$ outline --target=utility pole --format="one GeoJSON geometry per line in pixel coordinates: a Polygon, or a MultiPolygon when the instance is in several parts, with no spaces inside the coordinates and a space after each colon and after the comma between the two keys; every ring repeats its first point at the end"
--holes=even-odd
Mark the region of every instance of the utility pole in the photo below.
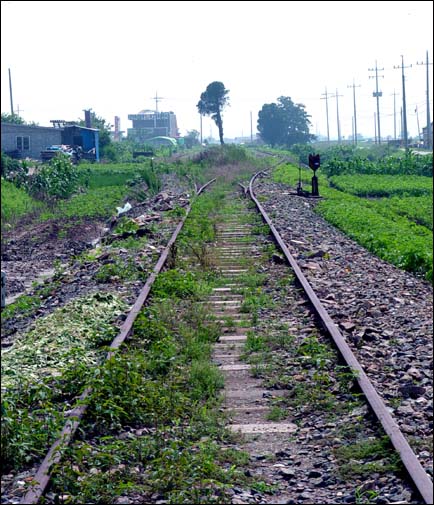
{"type": "Polygon", "coordinates": [[[426,102],[427,111],[426,115],[427,119],[427,148],[431,150],[433,146],[432,139],[432,130],[430,116],[430,111],[429,88],[429,65],[433,64],[429,62],[428,51],[426,53],[426,62],[417,62],[416,65],[426,65],[426,102]]]}
{"type": "MultiPolygon", "coordinates": [[[[382,95],[382,92],[378,90],[378,71],[380,70],[381,72],[385,68],[379,69],[378,70],[377,63],[377,59],[375,62],[375,68],[368,69],[368,71],[375,71],[376,86],[376,90],[377,91],[373,92],[373,98],[374,96],[377,100],[377,112],[378,134],[378,143],[381,144],[381,140],[380,121],[379,100],[379,99],[382,95]]],[[[369,76],[369,78],[373,78],[375,76],[369,76]]],[[[383,76],[379,76],[383,78],[385,77],[383,76]]]]}
{"type": "Polygon", "coordinates": [[[361,87],[361,85],[355,85],[354,78],[353,79],[353,83],[352,85],[348,85],[347,88],[353,88],[353,96],[354,116],[354,131],[353,135],[354,141],[355,146],[357,146],[357,132],[356,105],[355,88],[357,87],[361,87]]]}
{"type": "Polygon", "coordinates": [[[402,145],[403,133],[403,110],[401,105],[400,112],[400,140],[401,140],[400,144],[402,145]]]}
{"type": "Polygon", "coordinates": [[[352,118],[352,134],[353,142],[355,145],[355,138],[354,123],[354,115],[352,118]]]}
{"type": "Polygon", "coordinates": [[[420,129],[419,119],[418,114],[418,109],[416,104],[415,114],[416,112],[417,123],[418,133],[418,137],[419,141],[421,140],[420,129]]]}
{"type": "Polygon", "coordinates": [[[374,132],[375,138],[375,144],[377,144],[377,125],[376,114],[374,111],[374,130],[375,134],[374,132]]]}
{"type": "Polygon", "coordinates": [[[202,118],[202,114],[200,114],[200,142],[202,147],[203,141],[203,131],[202,118]]]}
{"type": "Polygon", "coordinates": [[[329,125],[328,106],[328,97],[327,88],[325,88],[325,94],[321,94],[326,97],[324,98],[320,98],[326,100],[326,111],[327,127],[327,131],[328,145],[330,142],[329,125]]]}
{"type": "Polygon", "coordinates": [[[253,144],[253,135],[252,118],[252,113],[250,110],[250,136],[251,144],[253,144]]]}
{"type": "Polygon", "coordinates": [[[23,112],[23,110],[19,108],[19,104],[18,103],[16,112],[18,116],[20,116],[20,112],[23,112]]]}
{"type": "Polygon", "coordinates": [[[10,100],[11,114],[13,117],[14,113],[13,102],[12,91],[11,74],[10,69],[8,69],[9,77],[9,82],[10,96],[10,100]]]}
{"type": "Polygon", "coordinates": [[[338,139],[338,144],[341,144],[341,133],[339,116],[338,97],[342,97],[344,95],[340,95],[339,96],[338,91],[336,88],[336,93],[335,95],[331,95],[332,98],[336,98],[337,117],[337,121],[338,139]]]}
{"type": "Polygon", "coordinates": [[[396,98],[397,92],[396,94],[395,89],[393,93],[394,94],[390,95],[394,97],[393,105],[394,103],[394,136],[395,144],[397,139],[396,132],[396,98]]]}
{"type": "Polygon", "coordinates": [[[163,99],[165,98],[162,97],[158,97],[157,91],[155,97],[151,97],[155,100],[156,105],[156,109],[155,109],[158,114],[158,102],[162,100],[163,99]]]}
{"type": "Polygon", "coordinates": [[[404,146],[407,152],[408,148],[408,138],[407,123],[406,108],[405,85],[405,78],[404,69],[412,67],[412,65],[410,65],[406,67],[404,65],[404,59],[402,54],[401,57],[401,66],[394,66],[394,69],[402,69],[402,91],[403,101],[402,110],[403,124],[404,146]]]}
{"type": "Polygon", "coordinates": [[[156,97],[152,97],[155,101],[155,107],[154,124],[154,128],[157,128],[157,122],[158,106],[158,102],[165,98],[161,97],[158,97],[158,95],[157,90],[155,96],[156,97]]]}

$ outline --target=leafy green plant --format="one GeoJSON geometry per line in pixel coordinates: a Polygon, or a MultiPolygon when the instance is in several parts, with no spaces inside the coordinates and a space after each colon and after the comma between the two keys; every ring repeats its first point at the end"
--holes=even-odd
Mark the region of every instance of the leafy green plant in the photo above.
{"type": "Polygon", "coordinates": [[[107,263],[101,266],[94,275],[96,280],[101,283],[107,283],[120,280],[135,280],[144,278],[147,274],[145,272],[138,268],[133,259],[130,258],[126,261],[119,259],[113,260],[113,262],[107,263]]]}
{"type": "Polygon", "coordinates": [[[13,346],[2,350],[2,416],[1,426],[2,446],[2,460],[7,462],[7,469],[18,469],[24,464],[32,463],[36,457],[41,457],[64,422],[64,410],[68,409],[68,403],[80,394],[91,369],[99,360],[101,347],[113,338],[115,329],[110,322],[124,309],[124,303],[111,294],[96,293],[90,296],[77,299],[65,305],[46,317],[38,320],[32,330],[17,337],[13,346]]]}
{"type": "Polygon", "coordinates": [[[245,345],[245,351],[248,352],[260,352],[260,351],[264,350],[265,346],[264,338],[262,336],[256,335],[251,331],[249,330],[247,333],[247,339],[245,345]]]}
{"type": "Polygon", "coordinates": [[[224,379],[220,370],[214,365],[197,361],[193,361],[191,365],[190,380],[192,391],[191,393],[193,400],[205,399],[216,396],[216,392],[224,386],[224,379]]]}
{"type": "Polygon", "coordinates": [[[340,190],[357,196],[368,197],[407,196],[429,196],[433,194],[432,177],[413,176],[403,175],[361,175],[347,175],[333,176],[328,179],[331,186],[340,190]]]}
{"type": "Polygon", "coordinates": [[[64,199],[70,197],[74,191],[78,188],[79,180],[78,174],[76,168],[65,154],[59,153],[52,159],[48,165],[44,165],[33,177],[29,179],[28,188],[30,194],[42,200],[46,198],[51,199],[56,199],[60,198],[64,199]]]}
{"type": "Polygon", "coordinates": [[[26,317],[32,314],[39,308],[41,304],[41,300],[36,296],[26,295],[22,295],[12,303],[6,306],[2,311],[1,315],[2,323],[18,315],[21,317],[26,317]]]}
{"type": "Polygon", "coordinates": [[[378,496],[379,496],[379,492],[372,489],[364,489],[363,486],[360,486],[356,488],[355,493],[355,503],[358,504],[364,504],[373,503],[378,496]]]}
{"type": "Polygon", "coordinates": [[[114,234],[121,235],[127,233],[134,233],[139,229],[139,225],[136,223],[131,219],[125,216],[122,216],[118,221],[113,231],[114,234]]]}

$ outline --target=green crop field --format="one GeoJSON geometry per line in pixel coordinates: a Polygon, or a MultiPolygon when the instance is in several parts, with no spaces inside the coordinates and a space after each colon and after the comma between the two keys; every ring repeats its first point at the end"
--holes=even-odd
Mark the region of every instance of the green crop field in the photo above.
{"type": "MultiPolygon", "coordinates": [[[[433,240],[432,225],[433,221],[432,208],[432,177],[415,176],[369,175],[355,174],[331,177],[332,188],[324,175],[320,176],[320,194],[325,198],[316,205],[315,211],[360,244],[381,258],[401,268],[423,276],[432,281],[433,240]],[[390,198],[373,198],[373,196],[390,196],[390,198]]],[[[289,163],[275,168],[274,179],[294,186],[298,179],[298,168],[289,163]]],[[[309,185],[312,173],[307,170],[302,170],[302,179],[307,190],[309,185]]]]}
{"type": "Polygon", "coordinates": [[[432,177],[409,175],[376,175],[354,174],[352,175],[345,175],[333,176],[328,179],[331,186],[344,192],[363,197],[413,196],[433,195],[433,181],[432,177]]]}

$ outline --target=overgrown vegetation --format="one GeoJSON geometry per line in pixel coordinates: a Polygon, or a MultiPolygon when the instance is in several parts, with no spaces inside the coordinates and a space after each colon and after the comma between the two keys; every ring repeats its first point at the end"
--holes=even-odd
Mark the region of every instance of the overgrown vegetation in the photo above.
{"type": "Polygon", "coordinates": [[[124,309],[124,304],[112,294],[96,294],[73,301],[44,318],[38,320],[33,329],[17,338],[13,346],[2,350],[2,397],[1,444],[2,460],[7,470],[20,468],[24,464],[32,462],[44,453],[64,420],[64,415],[75,395],[80,394],[91,367],[96,365],[101,355],[102,346],[107,345],[114,336],[114,328],[110,322],[124,309]]]}
{"type": "Polygon", "coordinates": [[[374,472],[380,474],[402,470],[402,463],[398,455],[391,444],[389,437],[385,436],[378,438],[365,440],[340,446],[334,451],[339,463],[339,470],[343,478],[366,477],[374,472]]]}
{"type": "Polygon", "coordinates": [[[56,470],[53,493],[68,494],[72,503],[109,502],[124,494],[133,493],[145,502],[152,501],[156,493],[170,503],[203,503],[228,502],[226,488],[244,482],[247,477],[236,467],[247,462],[246,454],[220,450],[219,444],[232,437],[224,428],[226,420],[219,410],[223,379],[220,371],[211,362],[211,350],[220,333],[220,326],[199,300],[212,288],[215,275],[212,264],[205,262],[195,269],[190,264],[202,240],[213,240],[215,235],[215,209],[221,198],[218,193],[201,195],[186,222],[178,248],[178,260],[173,268],[160,273],[152,289],[150,303],[141,312],[135,322],[132,340],[93,372],[89,383],[92,389],[85,429],[87,436],[78,440],[66,451],[65,460],[56,470]]]}
{"type": "MultiPolygon", "coordinates": [[[[432,281],[432,224],[432,212],[423,213],[423,209],[428,210],[427,199],[432,197],[423,196],[420,207],[414,199],[405,207],[401,207],[395,198],[389,206],[389,200],[377,200],[363,198],[329,187],[325,176],[320,174],[320,194],[325,197],[315,208],[317,212],[363,246],[381,258],[399,267],[422,276],[432,281]],[[423,226],[427,222],[428,227],[423,226]]],[[[426,177],[408,176],[371,176],[355,175],[345,177],[342,183],[356,187],[359,194],[371,194],[375,191],[379,194],[393,194],[394,190],[401,194],[432,194],[432,188],[429,184],[432,179],[426,177]]],[[[296,185],[298,180],[298,170],[294,165],[284,164],[274,170],[275,181],[296,185]]],[[[310,181],[310,173],[302,169],[302,179],[307,185],[310,181]]],[[[341,181],[340,177],[335,177],[333,181],[341,181]]]]}
{"type": "Polygon", "coordinates": [[[43,205],[39,202],[30,196],[22,189],[16,187],[12,182],[1,179],[1,211],[2,231],[7,222],[10,226],[16,223],[19,218],[25,215],[33,214],[39,211],[43,205]]]}
{"type": "Polygon", "coordinates": [[[337,175],[363,174],[380,175],[414,175],[432,177],[433,173],[433,154],[420,155],[412,151],[405,152],[387,144],[368,147],[343,146],[323,147],[317,144],[313,145],[299,144],[291,147],[291,152],[296,155],[301,163],[308,164],[308,156],[313,152],[319,153],[321,157],[321,171],[328,176],[337,175]]]}

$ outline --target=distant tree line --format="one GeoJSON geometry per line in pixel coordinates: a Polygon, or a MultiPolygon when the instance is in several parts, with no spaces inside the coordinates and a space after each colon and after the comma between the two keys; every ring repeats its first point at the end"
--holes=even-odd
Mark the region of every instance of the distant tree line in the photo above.
{"type": "MultiPolygon", "coordinates": [[[[264,104],[259,114],[258,121],[258,129],[260,136],[264,142],[273,146],[284,146],[288,148],[296,144],[308,144],[317,137],[309,133],[310,117],[307,113],[303,104],[295,104],[290,97],[282,96],[277,99],[277,103],[264,104]]],[[[223,135],[223,127],[222,112],[229,100],[228,96],[229,92],[225,87],[223,83],[219,81],[214,81],[208,85],[206,89],[201,95],[200,100],[197,105],[198,110],[201,115],[209,115],[215,122],[218,128],[220,141],[222,145],[224,144],[223,135]]]]}
{"type": "Polygon", "coordinates": [[[17,114],[13,113],[13,114],[1,112],[1,122],[16,124],[19,124],[31,126],[38,126],[38,123],[25,121],[22,117],[17,114]]]}

